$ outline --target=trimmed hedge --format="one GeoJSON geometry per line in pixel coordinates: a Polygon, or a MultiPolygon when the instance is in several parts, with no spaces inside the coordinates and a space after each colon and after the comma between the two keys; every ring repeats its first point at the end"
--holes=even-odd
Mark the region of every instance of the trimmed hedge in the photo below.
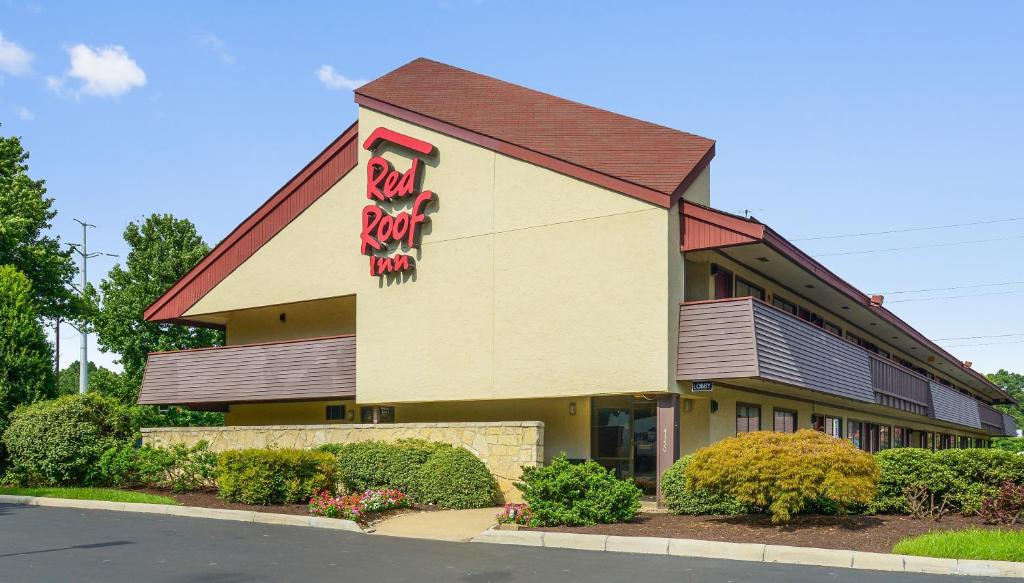
{"type": "Polygon", "coordinates": [[[814,430],[801,430],[794,433],[768,432],[752,432],[724,439],[695,453],[685,471],[685,476],[692,487],[725,493],[742,503],[764,509],[770,513],[773,523],[786,522],[795,514],[805,509],[810,501],[825,499],[834,502],[838,512],[853,504],[870,502],[875,496],[880,470],[871,454],[860,451],[847,440],[836,439],[814,430]]]}
{"type": "Polygon", "coordinates": [[[309,450],[289,449],[248,449],[227,451],[220,454],[217,470],[218,495],[228,501],[259,505],[308,502],[314,491],[334,491],[337,478],[337,462],[330,453],[309,450]]]}
{"type": "Polygon", "coordinates": [[[691,485],[685,475],[686,469],[693,458],[692,454],[682,457],[662,474],[662,493],[665,504],[672,513],[682,515],[737,515],[749,513],[753,508],[739,502],[734,498],[726,494],[706,489],[696,488],[691,485]]]}
{"type": "Polygon", "coordinates": [[[539,467],[523,467],[522,482],[516,484],[529,506],[532,526],[551,526],[564,525],[585,526],[601,523],[625,522],[634,518],[640,507],[641,490],[631,481],[617,479],[613,472],[593,461],[573,465],[563,453],[548,465],[539,467]]]}
{"type": "Polygon", "coordinates": [[[462,448],[449,447],[436,449],[415,472],[415,480],[411,492],[413,498],[421,503],[434,504],[448,508],[462,509],[487,507],[495,504],[500,496],[496,482],[482,461],[470,452],[462,448]]]}
{"type": "Polygon", "coordinates": [[[98,462],[108,449],[130,444],[136,438],[137,428],[132,410],[107,397],[92,393],[63,396],[57,399],[19,406],[10,417],[10,423],[2,437],[9,455],[9,466],[5,479],[16,484],[31,486],[86,486],[101,485],[104,479],[98,462]]]}
{"type": "Polygon", "coordinates": [[[137,447],[127,444],[108,449],[99,460],[99,470],[104,484],[117,487],[157,487],[168,488],[175,492],[186,492],[214,488],[218,455],[210,451],[207,441],[201,441],[191,447],[178,443],[168,448],[147,446],[137,447]]]}
{"type": "Polygon", "coordinates": [[[360,492],[371,489],[393,488],[408,494],[417,502],[452,508],[472,508],[489,506],[497,502],[499,495],[495,480],[481,460],[467,450],[443,443],[417,439],[403,439],[395,442],[367,441],[342,444],[329,444],[319,447],[320,451],[332,453],[337,459],[339,481],[347,491],[360,492]]]}
{"type": "Polygon", "coordinates": [[[903,490],[909,486],[924,486],[937,496],[937,500],[947,495],[953,508],[965,514],[973,514],[980,510],[983,499],[994,495],[1002,483],[1008,480],[1019,484],[1024,483],[1024,456],[1000,449],[951,449],[934,452],[929,450],[913,448],[900,448],[883,451],[875,455],[881,471],[878,493],[868,510],[879,513],[904,513],[909,512],[903,490]]]}

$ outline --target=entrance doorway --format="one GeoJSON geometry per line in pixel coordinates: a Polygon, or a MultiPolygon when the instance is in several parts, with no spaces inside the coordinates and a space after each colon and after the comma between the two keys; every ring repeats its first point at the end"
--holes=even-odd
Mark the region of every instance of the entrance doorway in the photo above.
{"type": "Polygon", "coordinates": [[[655,400],[630,397],[594,397],[592,403],[591,457],[600,464],[614,471],[619,478],[631,477],[647,493],[653,493],[656,487],[657,471],[657,404],[655,400]]]}

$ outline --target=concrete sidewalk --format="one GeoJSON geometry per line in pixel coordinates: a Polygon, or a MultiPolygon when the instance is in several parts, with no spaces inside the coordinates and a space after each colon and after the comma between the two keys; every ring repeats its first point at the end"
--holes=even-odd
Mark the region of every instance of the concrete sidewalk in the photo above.
{"type": "Polygon", "coordinates": [[[451,541],[468,541],[483,533],[496,523],[496,514],[502,511],[501,507],[463,510],[449,510],[413,513],[390,518],[374,526],[372,533],[378,535],[451,541]]]}

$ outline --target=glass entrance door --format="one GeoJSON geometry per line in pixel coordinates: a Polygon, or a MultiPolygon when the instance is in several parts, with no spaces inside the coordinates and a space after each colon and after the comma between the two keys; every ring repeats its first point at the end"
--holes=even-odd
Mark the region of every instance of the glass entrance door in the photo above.
{"type": "Polygon", "coordinates": [[[591,457],[600,464],[614,471],[619,478],[633,477],[643,490],[654,490],[657,476],[656,464],[657,428],[656,402],[630,397],[594,397],[592,405],[592,446],[591,457]]]}

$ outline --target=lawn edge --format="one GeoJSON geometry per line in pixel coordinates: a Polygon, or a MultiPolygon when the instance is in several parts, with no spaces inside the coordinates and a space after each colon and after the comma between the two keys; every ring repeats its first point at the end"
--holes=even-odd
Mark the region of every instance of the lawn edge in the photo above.
{"type": "Polygon", "coordinates": [[[363,533],[362,529],[357,523],[349,520],[241,510],[223,509],[161,504],[112,502],[107,501],[13,495],[0,495],[0,503],[36,506],[74,508],[92,510],[121,511],[219,520],[308,527],[348,531],[363,533]]]}
{"type": "Polygon", "coordinates": [[[623,552],[685,557],[736,560],[755,562],[789,564],[897,572],[973,576],[1024,578],[1024,562],[953,559],[804,547],[653,537],[631,537],[553,532],[506,530],[491,528],[471,540],[476,543],[502,544],[609,552],[623,552]],[[636,538],[635,543],[623,539],[636,538]]]}

